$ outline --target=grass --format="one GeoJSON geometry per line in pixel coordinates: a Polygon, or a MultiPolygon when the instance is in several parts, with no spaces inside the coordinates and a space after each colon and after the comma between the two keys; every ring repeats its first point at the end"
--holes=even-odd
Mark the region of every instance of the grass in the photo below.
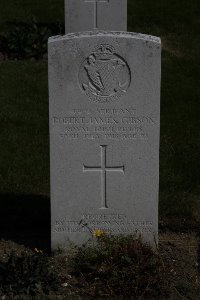
{"type": "Polygon", "coordinates": [[[8,22],[28,22],[34,16],[38,21],[43,23],[54,22],[64,22],[64,0],[46,0],[42,1],[38,0],[32,1],[34,0],[0,0],[0,20],[1,24],[8,22]]]}
{"type": "Polygon", "coordinates": [[[198,79],[200,74],[197,62],[193,58],[183,57],[177,57],[173,55],[168,51],[163,51],[162,93],[161,114],[161,163],[160,167],[161,171],[161,183],[160,187],[161,201],[161,210],[167,214],[172,214],[182,216],[190,214],[192,211],[193,202],[197,200],[195,195],[199,194],[199,176],[200,162],[198,158],[200,151],[200,137],[198,129],[200,125],[199,118],[199,101],[200,89],[198,79]]]}
{"type": "Polygon", "coordinates": [[[131,236],[124,237],[120,236],[115,237],[103,236],[97,237],[97,241],[92,241],[80,247],[76,247],[69,258],[69,270],[71,270],[71,275],[76,276],[81,285],[86,288],[88,294],[94,296],[98,295],[101,296],[105,295],[112,296],[122,295],[127,298],[131,296],[136,298],[140,296],[148,298],[166,295],[165,284],[161,278],[162,264],[159,255],[156,255],[152,249],[147,245],[143,244],[140,238],[135,238],[131,236]]]}
{"type": "MultiPolygon", "coordinates": [[[[200,106],[199,102],[200,88],[200,72],[199,68],[200,58],[199,54],[200,46],[200,2],[196,0],[130,0],[128,12],[129,30],[139,32],[161,36],[163,44],[162,63],[161,135],[160,170],[160,216],[165,217],[191,217],[200,222],[200,202],[198,197],[200,189],[199,177],[200,163],[200,136],[199,132],[200,122],[200,106]]],[[[1,193],[24,193],[49,195],[48,115],[47,63],[43,62],[18,61],[14,62],[0,62],[0,98],[1,104],[0,119],[1,127],[0,170],[1,182],[0,189],[1,193]]],[[[6,22],[28,22],[33,15],[40,22],[46,23],[59,21],[63,22],[64,6],[63,1],[54,0],[48,1],[0,0],[0,17],[2,28],[6,22]]]]}
{"type": "Polygon", "coordinates": [[[48,98],[47,75],[47,62],[36,63],[32,62],[18,62],[20,61],[0,62],[0,78],[1,86],[0,90],[1,108],[0,115],[1,133],[0,162],[1,169],[0,176],[0,189],[1,193],[44,194],[49,194],[49,167],[48,138],[48,98]]]}
{"type": "MultiPolygon", "coordinates": [[[[63,251],[55,253],[50,257],[37,248],[31,249],[10,241],[0,240],[0,298],[17,300],[46,299],[86,300],[93,299],[123,300],[127,299],[131,300],[158,299],[189,299],[198,300],[200,296],[199,274],[196,265],[196,258],[189,253],[187,248],[169,241],[161,242],[156,252],[151,249],[147,244],[143,243],[140,237],[132,236],[108,236],[102,233],[100,236],[93,236],[83,245],[72,245],[63,251]]],[[[185,246],[189,240],[185,240],[185,246]]]]}
{"type": "Polygon", "coordinates": [[[123,299],[136,299],[139,297],[149,299],[160,296],[165,296],[170,294],[171,283],[163,276],[164,269],[160,255],[152,250],[149,245],[144,244],[139,237],[130,236],[124,237],[120,236],[116,237],[103,235],[97,238],[91,238],[88,242],[81,246],[73,246],[60,255],[56,255],[49,257],[44,254],[37,249],[33,251],[24,248],[19,250],[16,244],[11,253],[6,253],[6,247],[4,250],[4,257],[0,256],[0,296],[4,295],[9,296],[13,300],[15,296],[61,295],[76,296],[88,296],[88,299],[95,299],[99,297],[105,298],[110,297],[116,298],[119,296],[123,299]]]}

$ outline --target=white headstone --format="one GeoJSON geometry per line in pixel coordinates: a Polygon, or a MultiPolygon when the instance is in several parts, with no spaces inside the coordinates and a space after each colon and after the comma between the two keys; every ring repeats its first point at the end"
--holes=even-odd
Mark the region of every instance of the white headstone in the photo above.
{"type": "Polygon", "coordinates": [[[52,245],[53,250],[59,245],[64,246],[70,241],[80,243],[89,238],[92,231],[99,229],[112,234],[128,234],[141,233],[144,239],[152,243],[157,240],[158,226],[158,195],[159,173],[159,144],[160,110],[161,47],[159,38],[140,34],[116,32],[101,32],[86,32],[54,37],[49,39],[49,83],[50,105],[50,135],[51,181],[52,245]]]}
{"type": "Polygon", "coordinates": [[[65,32],[68,33],[79,32],[93,30],[98,30],[123,31],[127,31],[127,0],[65,0],[65,32]]]}

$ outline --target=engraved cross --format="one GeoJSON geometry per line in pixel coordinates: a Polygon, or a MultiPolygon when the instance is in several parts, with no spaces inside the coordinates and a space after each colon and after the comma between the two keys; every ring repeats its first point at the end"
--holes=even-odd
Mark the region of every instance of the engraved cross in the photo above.
{"type": "Polygon", "coordinates": [[[109,3],[110,0],[84,0],[85,3],[93,3],[94,5],[94,29],[98,29],[98,3],[109,3]]]}
{"type": "Polygon", "coordinates": [[[100,172],[101,174],[101,209],[107,209],[108,207],[107,203],[106,190],[106,186],[107,182],[106,178],[107,176],[107,172],[120,172],[124,173],[125,171],[125,166],[115,166],[111,167],[107,166],[106,155],[106,151],[107,145],[101,145],[101,166],[89,166],[83,165],[83,172],[100,172]]]}

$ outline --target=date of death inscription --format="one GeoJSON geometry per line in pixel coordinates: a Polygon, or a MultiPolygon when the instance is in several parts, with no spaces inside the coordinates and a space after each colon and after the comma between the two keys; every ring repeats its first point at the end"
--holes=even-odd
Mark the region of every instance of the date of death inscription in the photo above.
{"type": "Polygon", "coordinates": [[[71,220],[67,217],[61,219],[57,219],[54,223],[52,228],[53,232],[61,233],[64,232],[70,233],[87,232],[92,232],[97,229],[99,229],[106,233],[110,234],[115,233],[125,233],[144,232],[149,233],[153,231],[153,222],[149,221],[137,221],[130,219],[124,214],[84,214],[80,221],[71,220]]]}
{"type": "Polygon", "coordinates": [[[81,140],[107,139],[110,140],[126,140],[147,139],[153,127],[155,127],[157,122],[154,115],[145,115],[137,113],[134,108],[116,109],[100,109],[98,108],[95,110],[74,109],[69,111],[64,115],[60,116],[56,115],[51,118],[51,123],[54,131],[60,139],[81,140]]]}

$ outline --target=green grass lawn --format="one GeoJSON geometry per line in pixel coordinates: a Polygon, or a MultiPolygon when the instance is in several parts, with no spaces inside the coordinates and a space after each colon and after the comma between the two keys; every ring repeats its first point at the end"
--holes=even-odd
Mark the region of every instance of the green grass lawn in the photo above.
{"type": "Polygon", "coordinates": [[[47,62],[34,63],[34,62],[11,61],[0,63],[0,93],[1,105],[0,118],[1,130],[0,137],[1,141],[0,154],[0,189],[1,193],[42,194],[49,194],[49,164],[48,141],[48,97],[47,74],[47,62]]]}
{"type": "MultiPolygon", "coordinates": [[[[160,170],[160,216],[166,216],[191,217],[200,222],[200,201],[199,197],[200,187],[199,177],[200,169],[200,136],[199,132],[200,124],[200,72],[199,68],[200,62],[199,52],[200,48],[200,0],[130,0],[128,16],[129,24],[129,30],[139,32],[161,36],[163,45],[162,62],[161,133],[160,170]]],[[[0,62],[0,100],[1,104],[0,117],[1,128],[0,137],[1,144],[0,151],[0,193],[23,193],[49,195],[49,164],[48,131],[48,101],[47,62],[13,61],[0,62]]],[[[59,21],[63,22],[64,6],[63,1],[57,0],[46,1],[32,0],[0,0],[0,18],[2,26],[6,21],[29,21],[34,16],[38,21],[47,23],[59,21]]]]}

